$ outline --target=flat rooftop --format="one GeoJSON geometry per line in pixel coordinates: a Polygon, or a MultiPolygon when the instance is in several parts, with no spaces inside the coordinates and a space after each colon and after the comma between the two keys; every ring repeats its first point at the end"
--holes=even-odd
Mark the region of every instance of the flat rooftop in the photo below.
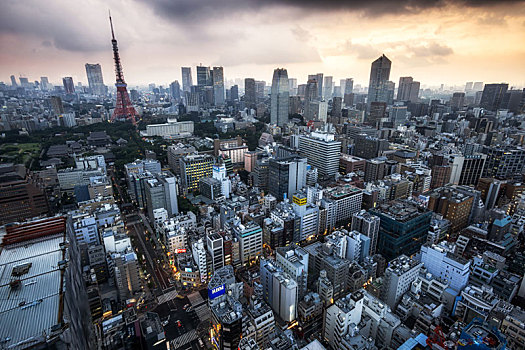
{"type": "Polygon", "coordinates": [[[61,294],[61,287],[63,283],[62,271],[59,266],[61,261],[65,259],[65,252],[61,246],[66,240],[64,232],[52,234],[47,236],[3,246],[0,251],[0,314],[0,339],[10,339],[2,345],[12,349],[27,348],[46,341],[46,336],[52,335],[53,331],[61,329],[63,301],[61,294]]]}

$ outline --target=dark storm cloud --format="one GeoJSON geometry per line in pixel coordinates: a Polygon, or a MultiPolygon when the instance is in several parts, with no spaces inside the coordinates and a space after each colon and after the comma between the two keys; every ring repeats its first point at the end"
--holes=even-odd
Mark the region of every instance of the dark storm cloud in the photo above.
{"type": "Polygon", "coordinates": [[[190,21],[199,20],[205,23],[209,20],[231,16],[232,14],[249,12],[256,14],[256,11],[267,8],[287,7],[320,12],[327,12],[341,10],[359,12],[368,17],[392,14],[415,14],[427,10],[441,8],[452,5],[460,7],[485,8],[494,8],[514,4],[525,3],[525,0],[411,0],[287,0],[165,0],[138,0],[153,7],[158,15],[183,21],[190,21]]]}
{"type": "Polygon", "coordinates": [[[50,2],[43,2],[39,0],[31,1],[6,1],[2,3],[0,14],[0,34],[8,34],[17,36],[22,35],[38,38],[42,41],[42,47],[49,47],[53,46],[61,50],[77,52],[89,52],[107,49],[108,43],[99,35],[93,33],[99,31],[84,18],[79,18],[75,16],[70,16],[59,6],[50,2]]]}

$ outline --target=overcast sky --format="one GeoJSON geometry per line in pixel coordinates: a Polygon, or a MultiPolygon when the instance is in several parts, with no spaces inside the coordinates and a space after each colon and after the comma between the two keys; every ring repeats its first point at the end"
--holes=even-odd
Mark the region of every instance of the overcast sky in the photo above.
{"type": "Polygon", "coordinates": [[[0,7],[0,80],[9,83],[10,74],[27,77],[32,81],[47,75],[52,83],[59,83],[62,76],[73,76],[75,82],[86,82],[84,63],[101,63],[105,84],[114,84],[114,79],[108,12],[111,8],[126,81],[131,86],[153,82],[161,86],[180,79],[180,66],[192,66],[195,81],[195,65],[223,66],[226,79],[251,77],[271,82],[273,69],[280,67],[287,68],[289,77],[297,78],[299,84],[306,82],[307,75],[319,72],[333,76],[338,85],[341,78],[353,77],[356,84],[368,85],[371,62],[384,52],[392,61],[391,79],[397,83],[400,76],[412,76],[424,85],[463,84],[467,81],[507,82],[514,86],[525,86],[525,0],[396,0],[109,0],[2,0],[0,7]]]}

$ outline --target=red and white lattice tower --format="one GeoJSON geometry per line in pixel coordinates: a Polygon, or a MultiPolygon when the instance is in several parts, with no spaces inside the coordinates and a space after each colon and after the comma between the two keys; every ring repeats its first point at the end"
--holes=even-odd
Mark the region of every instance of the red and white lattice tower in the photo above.
{"type": "Polygon", "coordinates": [[[110,24],[111,28],[112,40],[112,45],[115,65],[116,81],[115,85],[117,89],[116,104],[113,114],[111,117],[111,121],[118,120],[130,120],[136,126],[136,121],[135,117],[137,114],[131,102],[127,89],[127,85],[125,82],[122,68],[118,51],[117,41],[115,37],[113,28],[111,15],[109,15],[110,24]]]}

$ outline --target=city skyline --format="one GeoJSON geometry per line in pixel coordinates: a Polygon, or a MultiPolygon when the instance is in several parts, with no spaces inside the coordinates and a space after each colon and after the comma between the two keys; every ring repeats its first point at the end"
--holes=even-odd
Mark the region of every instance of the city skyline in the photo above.
{"type": "Polygon", "coordinates": [[[507,82],[511,86],[523,86],[525,50],[518,43],[525,39],[525,12],[522,1],[504,1],[493,4],[483,1],[396,2],[395,6],[385,1],[369,1],[365,6],[359,2],[329,1],[321,7],[314,2],[283,1],[260,4],[254,1],[233,1],[215,2],[212,8],[204,2],[185,1],[148,3],[139,1],[100,3],[96,0],[88,3],[82,2],[73,9],[61,0],[48,3],[14,2],[6,4],[0,16],[0,41],[3,48],[0,58],[0,81],[9,82],[10,75],[29,77],[30,81],[39,80],[41,75],[49,77],[51,83],[59,84],[62,77],[71,76],[75,82],[87,83],[84,67],[86,63],[101,63],[104,80],[110,82],[114,78],[107,11],[108,6],[112,10],[129,86],[156,84],[166,85],[175,80],[182,82],[180,66],[223,66],[225,79],[252,77],[270,82],[275,67],[286,67],[290,76],[305,84],[308,74],[320,71],[337,79],[353,77],[356,84],[367,86],[371,62],[384,53],[392,62],[391,80],[395,82],[402,76],[412,76],[424,86],[461,85],[468,81],[483,81],[487,83],[507,82]],[[195,21],[200,16],[207,21],[195,21]]]}

